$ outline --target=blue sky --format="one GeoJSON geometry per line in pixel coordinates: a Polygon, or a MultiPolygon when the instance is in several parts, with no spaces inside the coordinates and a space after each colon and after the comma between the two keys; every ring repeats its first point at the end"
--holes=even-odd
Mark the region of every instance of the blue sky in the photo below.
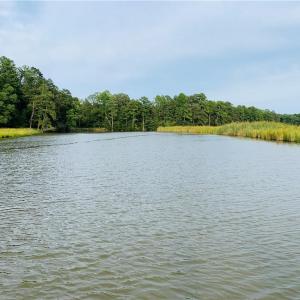
{"type": "Polygon", "coordinates": [[[83,98],[97,91],[107,89],[113,92],[124,92],[133,97],[147,96],[151,99],[158,94],[174,95],[183,92],[188,94],[203,92],[212,100],[225,100],[237,104],[252,105],[285,113],[300,112],[300,2],[124,2],[0,2],[0,54],[11,58],[19,65],[37,66],[46,77],[50,77],[61,88],[67,88],[76,96],[83,98]]]}

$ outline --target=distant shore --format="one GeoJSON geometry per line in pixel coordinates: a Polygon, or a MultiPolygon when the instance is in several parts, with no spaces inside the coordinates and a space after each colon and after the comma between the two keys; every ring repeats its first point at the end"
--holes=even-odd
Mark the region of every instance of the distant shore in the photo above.
{"type": "MultiPolygon", "coordinates": [[[[28,136],[43,134],[42,130],[27,128],[0,128],[0,139],[13,138],[23,137],[28,136]]],[[[103,133],[108,131],[104,128],[73,128],[69,130],[69,132],[74,133],[103,133]]],[[[55,128],[51,128],[51,129],[43,132],[56,132],[55,128]]]]}
{"type": "Polygon", "coordinates": [[[157,132],[170,132],[188,134],[200,134],[205,135],[210,134],[232,136],[243,137],[266,140],[270,141],[287,142],[300,143],[300,126],[290,125],[285,124],[276,122],[270,122],[263,121],[259,122],[248,122],[232,123],[220,126],[178,126],[158,127],[157,132]]]}
{"type": "MultiPolygon", "coordinates": [[[[158,127],[157,132],[169,132],[186,134],[215,135],[221,135],[252,138],[271,141],[284,142],[300,143],[300,126],[288,125],[283,123],[275,122],[260,121],[258,122],[240,122],[227,124],[220,126],[172,126],[158,127]]],[[[0,128],[0,139],[11,138],[15,138],[36,135],[43,134],[43,132],[37,129],[23,128],[0,128]]],[[[68,132],[75,133],[103,133],[108,131],[104,128],[73,128],[68,132]]],[[[48,132],[56,132],[53,128],[48,132]]]]}
{"type": "Polygon", "coordinates": [[[104,128],[96,127],[92,127],[94,128],[72,128],[71,127],[70,132],[77,133],[103,133],[108,131],[104,128]]]}

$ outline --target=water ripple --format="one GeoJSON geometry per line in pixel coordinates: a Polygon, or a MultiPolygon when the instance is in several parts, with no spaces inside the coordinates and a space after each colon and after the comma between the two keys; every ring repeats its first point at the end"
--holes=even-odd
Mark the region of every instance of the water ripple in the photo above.
{"type": "Polygon", "coordinates": [[[299,299],[300,291],[300,238],[300,172],[300,147],[214,136],[185,136],[169,134],[108,133],[103,135],[77,134],[38,136],[0,142],[0,299],[239,299],[299,299]]]}

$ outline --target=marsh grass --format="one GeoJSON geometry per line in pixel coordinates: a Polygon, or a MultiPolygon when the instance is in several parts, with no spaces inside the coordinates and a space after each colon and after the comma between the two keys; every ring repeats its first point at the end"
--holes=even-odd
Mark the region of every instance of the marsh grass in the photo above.
{"type": "Polygon", "coordinates": [[[232,123],[221,126],[182,126],[160,127],[156,131],[163,132],[188,133],[189,134],[204,134],[202,135],[211,134],[232,136],[252,138],[265,140],[283,142],[291,142],[300,143],[300,126],[289,125],[281,123],[261,121],[262,122],[250,122],[232,123]]]}
{"type": "Polygon", "coordinates": [[[40,131],[36,129],[24,128],[0,128],[0,139],[7,138],[11,138],[27,136],[36,135],[41,133],[40,131]]]}

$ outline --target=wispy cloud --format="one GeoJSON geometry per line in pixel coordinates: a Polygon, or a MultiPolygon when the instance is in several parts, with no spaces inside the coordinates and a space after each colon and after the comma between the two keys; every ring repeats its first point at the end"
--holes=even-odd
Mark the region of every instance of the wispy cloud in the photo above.
{"type": "Polygon", "coordinates": [[[240,77],[236,77],[229,81],[227,85],[216,92],[217,97],[228,97],[235,99],[235,103],[237,103],[256,106],[267,109],[274,109],[280,112],[300,112],[300,87],[299,83],[300,75],[300,70],[299,66],[292,66],[288,69],[274,71],[273,69],[267,69],[253,73],[248,70],[244,70],[245,73],[240,77]]]}
{"type": "Polygon", "coordinates": [[[31,2],[27,3],[0,2],[0,53],[15,59],[17,64],[28,64],[37,66],[60,86],[68,88],[76,95],[83,97],[97,90],[106,89],[126,92],[133,96],[162,94],[167,93],[173,94],[183,91],[189,93],[203,91],[207,93],[209,97],[225,99],[236,103],[254,105],[282,111],[300,110],[298,103],[300,89],[293,85],[299,80],[300,55],[298,34],[300,27],[300,3],[273,3],[179,2],[111,2],[31,2]],[[276,87],[271,83],[276,81],[276,87]]]}

